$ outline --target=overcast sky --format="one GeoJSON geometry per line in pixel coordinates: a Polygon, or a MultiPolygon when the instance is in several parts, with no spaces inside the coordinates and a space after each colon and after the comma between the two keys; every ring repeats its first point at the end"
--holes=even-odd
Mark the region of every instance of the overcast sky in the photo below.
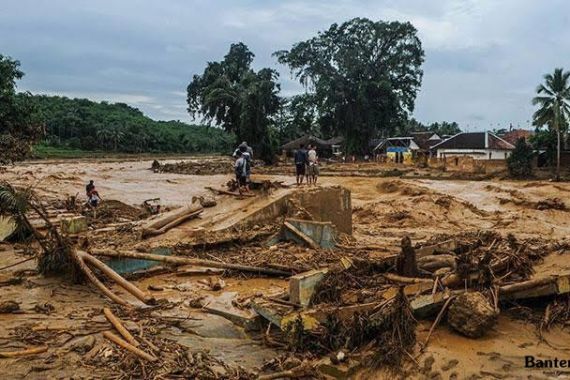
{"type": "Polygon", "coordinates": [[[459,122],[464,129],[481,130],[513,125],[527,128],[533,111],[530,101],[542,75],[558,67],[570,68],[570,1],[564,0],[386,0],[366,1],[344,0],[281,1],[271,0],[88,0],[0,0],[0,53],[20,60],[26,76],[19,84],[19,90],[128,103],[141,109],[152,118],[190,120],[186,112],[185,89],[193,74],[202,72],[207,61],[221,59],[233,42],[244,41],[256,55],[254,64],[257,68],[269,66],[281,71],[282,95],[291,95],[301,90],[286,68],[278,64],[271,55],[275,50],[288,49],[294,43],[311,37],[334,22],[340,23],[354,17],[365,17],[375,20],[411,21],[417,28],[425,50],[424,77],[414,116],[424,123],[446,120],[459,122]]]}

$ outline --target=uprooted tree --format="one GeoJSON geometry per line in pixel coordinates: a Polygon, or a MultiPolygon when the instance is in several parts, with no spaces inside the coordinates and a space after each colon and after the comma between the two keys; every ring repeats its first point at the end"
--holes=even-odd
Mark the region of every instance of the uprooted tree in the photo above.
{"type": "Polygon", "coordinates": [[[6,163],[20,160],[26,157],[30,154],[33,144],[39,140],[44,134],[44,126],[31,99],[31,95],[26,93],[16,94],[16,81],[22,78],[24,74],[19,68],[20,64],[18,60],[13,60],[0,54],[0,163],[6,163]]]}
{"type": "Polygon", "coordinates": [[[532,174],[532,161],[534,154],[532,147],[528,144],[524,138],[521,138],[516,141],[515,148],[507,159],[508,170],[510,175],[516,178],[529,178],[532,174]]]}
{"type": "Polygon", "coordinates": [[[297,43],[289,50],[279,51],[274,54],[280,63],[287,65],[295,76],[307,89],[318,111],[318,119],[321,131],[326,135],[338,134],[344,137],[348,153],[365,153],[369,140],[382,134],[388,135],[403,125],[414,108],[415,99],[421,84],[424,52],[414,26],[410,23],[374,21],[364,18],[356,18],[339,25],[335,23],[327,30],[308,40],[297,43]]]}
{"type": "Polygon", "coordinates": [[[278,94],[280,87],[276,81],[278,74],[275,70],[264,68],[256,72],[251,67],[254,55],[244,43],[231,44],[230,50],[223,60],[218,62],[209,62],[202,75],[195,75],[187,88],[188,111],[192,116],[201,115],[206,121],[223,127],[226,131],[235,133],[238,142],[245,141],[254,149],[255,156],[259,157],[266,161],[272,162],[275,151],[275,138],[273,128],[273,118],[279,110],[281,105],[281,100],[278,94]]]}

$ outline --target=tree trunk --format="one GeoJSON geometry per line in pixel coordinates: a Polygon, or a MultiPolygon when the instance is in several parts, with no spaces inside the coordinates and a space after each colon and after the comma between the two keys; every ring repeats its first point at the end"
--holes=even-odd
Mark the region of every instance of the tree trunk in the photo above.
{"type": "Polygon", "coordinates": [[[560,168],[561,148],[561,144],[560,127],[557,122],[557,155],[556,174],[556,181],[560,181],[560,168]]]}

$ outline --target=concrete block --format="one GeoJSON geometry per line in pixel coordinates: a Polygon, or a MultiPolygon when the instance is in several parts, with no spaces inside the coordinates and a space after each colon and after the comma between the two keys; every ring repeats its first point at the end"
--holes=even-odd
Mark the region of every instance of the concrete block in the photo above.
{"type": "Polygon", "coordinates": [[[308,306],[315,289],[318,284],[324,277],[328,270],[329,269],[318,269],[298,274],[289,278],[289,296],[290,302],[302,305],[303,306],[308,306]]]}
{"type": "Polygon", "coordinates": [[[60,226],[62,233],[67,234],[75,234],[87,231],[87,220],[85,216],[76,216],[74,217],[66,218],[62,218],[60,222],[60,226]]]}

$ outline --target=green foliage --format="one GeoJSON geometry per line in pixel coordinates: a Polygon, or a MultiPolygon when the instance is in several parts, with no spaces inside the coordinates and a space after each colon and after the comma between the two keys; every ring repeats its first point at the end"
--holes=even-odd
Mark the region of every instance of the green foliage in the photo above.
{"type": "Polygon", "coordinates": [[[24,73],[18,69],[20,65],[19,61],[13,60],[0,54],[0,163],[20,160],[26,157],[31,151],[32,144],[42,137],[44,131],[43,126],[39,119],[35,108],[29,100],[30,95],[26,93],[18,95],[16,95],[16,81],[22,78],[24,73]]]}
{"type": "Polygon", "coordinates": [[[281,99],[277,96],[280,88],[276,82],[278,75],[276,71],[265,67],[256,73],[251,67],[254,55],[244,43],[232,44],[228,53],[221,62],[209,62],[201,75],[194,75],[192,82],[187,86],[187,93],[188,111],[192,116],[201,115],[207,122],[222,126],[227,131],[235,134],[236,142],[247,141],[249,145],[253,147],[255,154],[266,161],[273,161],[276,144],[273,140],[271,129],[274,124],[273,118],[279,111],[281,104],[281,99]]]}
{"type": "Polygon", "coordinates": [[[566,135],[568,130],[568,125],[570,118],[570,72],[565,71],[561,68],[556,68],[553,74],[546,74],[544,77],[545,83],[538,86],[536,90],[537,96],[532,99],[533,105],[538,105],[538,110],[534,113],[533,118],[534,125],[539,128],[546,126],[552,131],[556,131],[557,145],[557,159],[556,178],[560,179],[560,163],[561,135],[566,135]]]}
{"type": "Polygon", "coordinates": [[[529,178],[532,174],[532,161],[534,154],[532,147],[528,144],[524,138],[521,138],[516,141],[515,148],[507,159],[508,170],[510,175],[516,178],[529,178]]]}
{"type": "Polygon", "coordinates": [[[306,88],[318,112],[318,123],[323,134],[329,136],[340,134],[345,138],[347,152],[365,152],[369,139],[382,135],[390,135],[405,123],[409,113],[413,111],[415,99],[420,86],[423,73],[421,69],[424,53],[415,28],[409,23],[374,21],[363,18],[356,18],[340,25],[334,24],[327,30],[308,40],[297,43],[288,51],[279,51],[275,53],[279,62],[289,66],[291,71],[306,88]]]}
{"type": "Polygon", "coordinates": [[[436,122],[426,125],[413,118],[406,122],[403,127],[398,130],[397,134],[400,136],[409,136],[410,132],[417,132],[428,131],[433,132],[437,134],[441,137],[445,135],[454,135],[461,132],[458,123],[454,122],[436,122]]]}
{"type": "Polygon", "coordinates": [[[144,115],[140,110],[122,103],[95,102],[85,99],[72,99],[64,97],[37,95],[30,98],[46,123],[47,135],[43,142],[38,148],[39,153],[54,153],[58,151],[65,155],[87,151],[130,153],[152,152],[157,153],[193,153],[232,152],[234,137],[220,129],[197,125],[191,125],[178,121],[155,121],[144,115]]]}
{"type": "MultiPolygon", "coordinates": [[[[312,94],[304,93],[290,98],[285,101],[281,110],[276,119],[276,124],[278,131],[279,140],[283,143],[293,140],[307,134],[319,137],[323,137],[318,122],[318,112],[312,94]]],[[[330,136],[324,136],[328,138],[330,136]]]]}

